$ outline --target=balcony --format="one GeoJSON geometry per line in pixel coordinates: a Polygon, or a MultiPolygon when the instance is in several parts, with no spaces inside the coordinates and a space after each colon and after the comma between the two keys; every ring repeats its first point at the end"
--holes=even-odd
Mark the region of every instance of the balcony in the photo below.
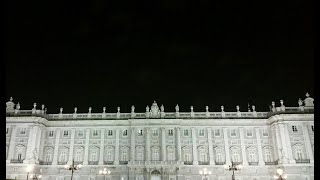
{"type": "Polygon", "coordinates": [[[241,162],[231,162],[235,165],[241,165],[243,163],[241,162]]]}
{"type": "Polygon", "coordinates": [[[310,159],[296,159],[296,161],[295,159],[296,163],[310,163],[310,159]]]}
{"type": "Polygon", "coordinates": [[[257,166],[258,164],[258,162],[248,162],[249,165],[252,165],[257,166]]]}
{"type": "Polygon", "coordinates": [[[40,161],[39,164],[42,165],[52,165],[52,162],[46,162],[40,161]]]}
{"type": "Polygon", "coordinates": [[[278,163],[278,161],[273,161],[275,162],[265,162],[265,165],[277,165],[278,163]]]}
{"type": "Polygon", "coordinates": [[[217,162],[216,160],[215,165],[225,165],[225,162],[217,162]]]}
{"type": "Polygon", "coordinates": [[[199,161],[199,163],[198,161],[199,165],[209,165],[209,162],[199,161]]]}
{"type": "Polygon", "coordinates": [[[91,165],[98,165],[98,161],[89,161],[88,164],[91,165]]]}
{"type": "Polygon", "coordinates": [[[184,161],[184,165],[193,165],[193,162],[191,161],[184,161]]]}
{"type": "Polygon", "coordinates": [[[113,165],[113,161],[104,161],[104,164],[107,165],[113,165]]]}
{"type": "Polygon", "coordinates": [[[13,159],[9,162],[14,163],[23,163],[23,160],[19,159],[13,159]]]}
{"type": "Polygon", "coordinates": [[[119,161],[119,164],[122,165],[127,165],[128,163],[128,161],[119,161]]]}
{"type": "Polygon", "coordinates": [[[83,161],[74,161],[74,165],[76,165],[83,164],[83,161]]]}
{"type": "Polygon", "coordinates": [[[58,165],[66,165],[68,163],[66,162],[58,162],[58,165]]]}

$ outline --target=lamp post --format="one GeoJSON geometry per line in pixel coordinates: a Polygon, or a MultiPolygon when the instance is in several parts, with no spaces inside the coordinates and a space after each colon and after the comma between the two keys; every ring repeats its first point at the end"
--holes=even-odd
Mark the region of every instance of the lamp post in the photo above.
{"type": "Polygon", "coordinates": [[[112,173],[108,170],[106,169],[108,168],[104,168],[104,169],[99,171],[99,174],[102,175],[103,173],[104,177],[104,180],[106,180],[106,175],[108,175],[112,173]]]}
{"type": "Polygon", "coordinates": [[[242,167],[241,165],[235,165],[232,161],[232,164],[230,165],[225,164],[224,166],[225,170],[232,171],[233,172],[232,176],[232,180],[236,180],[235,179],[234,171],[240,171],[242,167]]]}
{"type": "Polygon", "coordinates": [[[67,164],[63,167],[67,170],[71,170],[72,174],[71,175],[71,180],[72,180],[74,171],[77,170],[78,170],[83,166],[81,164],[75,165],[74,162],[74,158],[72,161],[72,165],[67,165],[67,164]]]}
{"type": "Polygon", "coordinates": [[[208,171],[207,168],[203,168],[205,169],[199,171],[199,173],[201,176],[205,176],[205,180],[207,180],[207,176],[211,174],[211,171],[208,171]]]}
{"type": "Polygon", "coordinates": [[[29,176],[29,173],[32,171],[33,167],[34,166],[29,165],[29,167],[28,165],[26,169],[27,173],[27,180],[28,180],[29,176]]]}
{"type": "Polygon", "coordinates": [[[274,179],[277,180],[286,180],[287,179],[287,175],[283,174],[283,169],[282,169],[279,167],[276,171],[278,175],[274,175],[274,179]]]}

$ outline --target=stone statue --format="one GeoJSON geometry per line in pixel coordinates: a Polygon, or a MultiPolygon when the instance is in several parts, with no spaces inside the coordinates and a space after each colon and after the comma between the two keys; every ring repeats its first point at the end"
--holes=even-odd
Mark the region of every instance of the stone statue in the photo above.
{"type": "Polygon", "coordinates": [[[155,100],[153,104],[152,104],[150,112],[152,117],[156,117],[159,116],[160,112],[159,108],[155,100]]]}
{"type": "Polygon", "coordinates": [[[175,108],[176,112],[179,112],[179,108],[178,103],[175,108]]]}
{"type": "Polygon", "coordinates": [[[161,107],[161,112],[164,112],[164,106],[162,104],[161,106],[160,109],[161,107]]]}
{"type": "Polygon", "coordinates": [[[150,110],[149,106],[146,107],[146,112],[149,112],[150,110]]]}
{"type": "Polygon", "coordinates": [[[299,107],[302,106],[303,106],[303,100],[302,102],[301,98],[299,98],[298,103],[299,107]]]}
{"type": "Polygon", "coordinates": [[[6,104],[6,110],[9,111],[13,111],[14,110],[14,106],[13,99],[14,98],[10,97],[10,102],[9,100],[6,104]]]}
{"type": "Polygon", "coordinates": [[[88,110],[90,111],[87,113],[91,113],[92,109],[90,106],[88,110]]]}
{"type": "Polygon", "coordinates": [[[194,108],[193,107],[193,106],[190,107],[191,111],[192,113],[194,108]]]}
{"type": "Polygon", "coordinates": [[[117,107],[117,111],[119,112],[116,113],[120,113],[120,107],[117,107]]]}
{"type": "Polygon", "coordinates": [[[35,110],[37,105],[35,102],[33,105],[35,110]]]}
{"type": "Polygon", "coordinates": [[[106,109],[106,107],[103,107],[103,113],[105,113],[106,109]]]}
{"type": "Polygon", "coordinates": [[[240,108],[239,105],[236,106],[237,111],[238,113],[240,108]]]}
{"type": "Polygon", "coordinates": [[[221,106],[221,112],[224,112],[224,106],[221,106]]]}
{"type": "Polygon", "coordinates": [[[32,159],[37,161],[38,159],[38,155],[36,147],[33,152],[33,156],[32,159]]]}
{"type": "Polygon", "coordinates": [[[209,108],[210,107],[206,106],[206,112],[208,112],[209,108]]]}
{"type": "Polygon", "coordinates": [[[306,93],[306,97],[307,97],[304,101],[306,107],[313,107],[314,105],[314,99],[310,97],[309,93],[306,93]]]}
{"type": "Polygon", "coordinates": [[[75,107],[74,110],[74,114],[78,113],[77,112],[77,107],[75,107]]]}
{"type": "Polygon", "coordinates": [[[64,113],[63,112],[63,108],[61,106],[60,110],[60,114],[64,113]]]}
{"type": "Polygon", "coordinates": [[[19,110],[20,110],[20,106],[19,101],[17,105],[16,104],[16,109],[19,110]]]}
{"type": "Polygon", "coordinates": [[[135,110],[135,106],[133,104],[131,107],[131,112],[134,112],[135,110]]]}
{"type": "Polygon", "coordinates": [[[45,107],[45,106],[43,103],[41,107],[42,109],[43,111],[45,107]]]}

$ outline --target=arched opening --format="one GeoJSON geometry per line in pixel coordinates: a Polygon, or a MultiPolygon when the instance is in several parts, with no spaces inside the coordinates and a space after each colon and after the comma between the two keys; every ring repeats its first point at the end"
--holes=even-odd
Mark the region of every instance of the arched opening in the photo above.
{"type": "Polygon", "coordinates": [[[153,170],[151,173],[151,180],[161,180],[161,174],[159,170],[153,170]]]}

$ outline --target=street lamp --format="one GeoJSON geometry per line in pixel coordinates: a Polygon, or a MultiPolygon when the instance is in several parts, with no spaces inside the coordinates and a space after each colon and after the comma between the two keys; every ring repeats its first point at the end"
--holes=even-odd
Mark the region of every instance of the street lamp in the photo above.
{"type": "Polygon", "coordinates": [[[230,165],[225,164],[224,166],[225,170],[232,171],[233,171],[232,178],[232,180],[236,180],[235,179],[234,171],[240,171],[242,167],[241,165],[235,165],[232,161],[232,164],[230,165]]]}
{"type": "Polygon", "coordinates": [[[278,173],[278,177],[277,175],[274,175],[274,179],[277,180],[286,180],[287,179],[287,175],[283,174],[283,169],[280,168],[280,167],[275,171],[278,173]]]}
{"type": "Polygon", "coordinates": [[[71,180],[72,180],[74,171],[77,170],[78,170],[83,166],[80,164],[76,165],[74,164],[74,160],[72,160],[72,165],[67,165],[67,164],[63,167],[67,170],[71,170],[72,174],[71,175],[71,180]]]}
{"type": "Polygon", "coordinates": [[[205,176],[205,180],[207,180],[207,176],[211,174],[211,171],[208,171],[207,168],[205,168],[201,171],[200,169],[199,173],[201,176],[205,176]]]}
{"type": "Polygon", "coordinates": [[[29,165],[29,167],[28,165],[26,169],[27,173],[27,180],[28,180],[29,174],[33,169],[33,166],[29,165]]]}
{"type": "Polygon", "coordinates": [[[106,169],[108,168],[104,168],[104,169],[99,171],[99,174],[102,175],[103,173],[104,177],[104,180],[106,180],[106,175],[108,175],[112,173],[108,170],[106,169]]]}

